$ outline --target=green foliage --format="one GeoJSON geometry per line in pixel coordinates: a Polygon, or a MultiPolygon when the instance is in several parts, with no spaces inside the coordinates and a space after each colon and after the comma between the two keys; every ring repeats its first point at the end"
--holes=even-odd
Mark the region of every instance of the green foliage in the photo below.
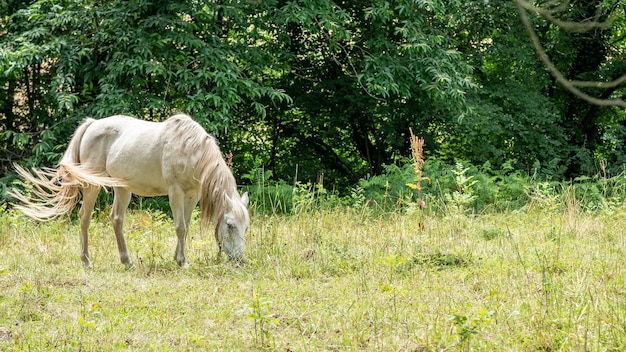
{"type": "Polygon", "coordinates": [[[450,317],[449,320],[453,325],[460,341],[461,348],[469,350],[471,337],[479,333],[481,326],[492,319],[495,314],[495,311],[488,311],[483,309],[478,312],[476,317],[471,319],[464,315],[460,314],[455,314],[450,317]]]}
{"type": "MultiPolygon", "coordinates": [[[[488,162],[479,168],[467,163],[458,162],[455,166],[445,164],[438,161],[427,160],[424,166],[424,175],[430,178],[431,183],[425,184],[422,191],[427,204],[427,211],[443,211],[447,213],[458,211],[468,211],[473,212],[518,210],[527,206],[540,205],[548,210],[564,206],[567,202],[566,197],[570,195],[579,201],[577,206],[583,211],[606,211],[615,207],[626,195],[626,182],[623,173],[613,177],[580,177],[570,182],[538,182],[531,176],[515,171],[510,162],[504,164],[502,169],[494,170],[488,162]]],[[[391,165],[385,167],[386,173],[360,180],[359,187],[368,204],[388,210],[413,205],[417,200],[417,193],[404,185],[414,177],[411,164],[407,163],[402,167],[391,165]]]]}
{"type": "MultiPolygon", "coordinates": [[[[548,182],[596,176],[601,170],[607,179],[624,171],[626,114],[623,109],[591,106],[568,93],[549,74],[531,46],[513,2],[504,0],[436,1],[235,1],[217,2],[158,0],[50,0],[0,1],[0,147],[0,178],[7,181],[14,161],[29,166],[52,166],[58,161],[72,132],[85,116],[100,117],[121,113],[159,121],[177,111],[188,112],[220,140],[224,151],[232,151],[235,175],[244,180],[262,165],[275,182],[314,184],[323,173],[325,188],[347,195],[360,186],[364,195],[383,207],[414,201],[413,194],[396,181],[409,181],[404,166],[390,167],[409,155],[408,136],[409,127],[425,138],[427,157],[443,163],[430,171],[441,176],[431,184],[432,201],[444,201],[444,194],[455,187],[449,166],[461,159],[476,183],[475,198],[467,201],[476,209],[483,209],[495,199],[509,199],[508,208],[520,207],[525,174],[548,182]]],[[[537,15],[533,19],[538,34],[554,64],[570,79],[604,81],[619,77],[625,71],[623,5],[608,6],[606,2],[571,1],[558,14],[560,21],[581,21],[598,15],[613,19],[610,27],[587,32],[564,30],[537,15]]],[[[624,95],[623,84],[599,92],[605,99],[624,95]]],[[[268,206],[289,209],[287,190],[268,206]]],[[[249,177],[247,186],[258,187],[256,180],[249,177]]],[[[583,88],[593,94],[597,88],[583,88]]]]}
{"type": "MultiPolygon", "coordinates": [[[[289,185],[282,181],[273,181],[267,178],[257,178],[258,184],[244,188],[250,193],[252,213],[269,214],[306,214],[324,209],[332,209],[345,206],[354,209],[377,213],[404,211],[414,214],[418,209],[430,215],[441,212],[447,214],[518,211],[525,208],[538,207],[543,210],[550,211],[567,208],[572,199],[576,201],[576,207],[582,212],[610,212],[626,198],[626,179],[623,173],[614,177],[580,177],[570,182],[538,181],[533,177],[514,170],[510,163],[505,163],[502,169],[494,170],[489,163],[476,167],[464,162],[458,162],[455,166],[428,159],[424,165],[424,173],[432,182],[423,184],[423,196],[427,209],[422,209],[418,203],[417,191],[405,185],[414,180],[413,167],[408,161],[402,166],[386,165],[384,174],[364,178],[354,187],[343,195],[326,189],[321,184],[299,183],[289,185]]],[[[488,239],[498,236],[490,232],[483,235],[488,239]]]]}
{"type": "Polygon", "coordinates": [[[272,349],[275,348],[275,341],[273,341],[270,329],[277,325],[279,321],[274,316],[269,310],[270,306],[270,302],[268,300],[261,297],[254,292],[250,303],[243,312],[246,316],[254,322],[254,328],[255,344],[261,348],[268,348],[272,349]]]}
{"type": "Polygon", "coordinates": [[[568,159],[567,155],[574,152],[575,147],[568,145],[565,129],[558,126],[563,120],[550,100],[535,92],[529,91],[521,84],[507,80],[483,86],[483,90],[469,99],[474,108],[457,127],[454,133],[446,139],[445,148],[441,150],[441,156],[447,160],[463,159],[478,165],[488,162],[495,167],[504,167],[503,163],[508,163],[516,170],[528,173],[538,172],[540,177],[558,179],[564,176],[568,159]]]}
{"type": "MultiPolygon", "coordinates": [[[[428,209],[435,211],[439,209],[447,211],[458,210],[479,212],[487,209],[498,210],[510,210],[519,209],[529,201],[527,191],[532,182],[530,177],[517,172],[513,172],[511,167],[502,171],[496,172],[487,163],[480,169],[465,163],[457,163],[455,167],[438,161],[426,160],[424,167],[424,175],[430,179],[431,183],[424,183],[422,192],[427,204],[428,209]]],[[[386,209],[392,209],[399,205],[404,206],[414,204],[417,200],[417,192],[406,186],[414,177],[411,163],[407,163],[402,166],[390,165],[385,167],[386,173],[361,180],[360,185],[365,195],[370,202],[386,209]]]]}
{"type": "MultiPolygon", "coordinates": [[[[464,52],[476,71],[475,78],[480,87],[468,100],[475,115],[470,115],[469,123],[450,135],[451,144],[449,157],[467,159],[478,165],[490,160],[494,166],[504,161],[513,161],[515,169],[531,173],[536,164],[540,164],[545,176],[560,179],[595,174],[598,170],[598,156],[608,157],[606,139],[612,137],[606,131],[616,131],[625,123],[624,109],[597,107],[582,101],[558,85],[530,48],[528,36],[517,16],[514,1],[466,1],[462,6],[463,10],[455,14],[460,51],[464,52]]],[[[624,21],[616,22],[614,26],[598,31],[567,30],[551,24],[544,18],[537,16],[533,20],[537,34],[552,61],[568,79],[609,81],[622,75],[624,71],[623,56],[624,36],[616,37],[617,33],[623,33],[624,21]]],[[[610,17],[621,18],[621,7],[607,7],[600,1],[572,1],[551,15],[568,23],[584,22],[591,18],[603,20],[610,17]]],[[[623,84],[599,93],[590,88],[583,91],[607,98],[624,89],[623,84]]]]}
{"type": "Polygon", "coordinates": [[[464,212],[467,206],[476,200],[477,196],[473,193],[475,193],[474,187],[478,181],[472,176],[467,176],[466,173],[471,168],[466,168],[459,162],[452,171],[456,185],[456,189],[451,193],[444,194],[445,204],[451,206],[454,212],[464,212]]]}
{"type": "Polygon", "coordinates": [[[345,192],[364,175],[380,173],[384,164],[390,164],[395,153],[402,153],[407,144],[408,127],[423,130],[432,122],[432,116],[444,111],[450,121],[464,112],[466,91],[472,88],[468,67],[453,46],[445,19],[449,7],[442,3],[372,1],[365,4],[358,2],[337,2],[322,0],[303,2],[290,1],[272,15],[277,27],[275,37],[282,51],[280,58],[289,69],[274,79],[294,101],[290,106],[278,106],[265,117],[251,116],[237,133],[236,140],[252,152],[233,144],[234,155],[250,153],[274,170],[277,178],[285,180],[297,178],[306,182],[315,182],[318,172],[323,171],[328,187],[345,192]]]}
{"type": "Polygon", "coordinates": [[[359,186],[367,199],[374,204],[384,209],[388,209],[394,207],[400,202],[405,199],[409,201],[417,201],[417,192],[405,185],[408,183],[413,182],[415,177],[411,163],[406,163],[401,167],[394,164],[384,166],[384,174],[366,177],[360,180],[359,186]]]}
{"type": "Polygon", "coordinates": [[[90,1],[40,0],[13,11],[3,22],[7,34],[0,43],[0,85],[8,88],[1,112],[7,117],[2,121],[1,138],[10,141],[6,147],[9,154],[19,153],[17,159],[23,159],[32,150],[35,163],[54,164],[62,150],[55,148],[68,139],[77,121],[86,116],[101,117],[121,113],[159,120],[178,110],[190,113],[211,132],[216,133],[225,129],[236,112],[248,108],[265,116],[264,106],[259,100],[283,102],[291,99],[279,90],[262,84],[258,75],[264,66],[274,64],[257,42],[259,33],[242,30],[264,22],[253,15],[260,9],[251,3],[209,4],[195,2],[163,1],[156,3],[142,0],[94,2],[90,1]],[[257,60],[256,67],[246,64],[257,60]]]}

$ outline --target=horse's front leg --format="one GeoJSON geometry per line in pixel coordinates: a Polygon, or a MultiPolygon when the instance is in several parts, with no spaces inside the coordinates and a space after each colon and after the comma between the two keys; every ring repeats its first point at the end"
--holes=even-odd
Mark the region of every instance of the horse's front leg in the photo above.
{"type": "Polygon", "coordinates": [[[187,267],[186,255],[185,254],[186,239],[189,229],[191,214],[193,209],[197,203],[197,197],[185,195],[185,193],[179,185],[172,185],[169,189],[168,193],[170,206],[173,214],[176,235],[178,240],[175,255],[175,259],[179,266],[183,267],[187,267]]]}
{"type": "Polygon", "coordinates": [[[88,242],[88,231],[91,219],[91,216],[100,188],[96,186],[89,186],[82,189],[82,197],[83,199],[81,208],[79,213],[81,236],[81,259],[85,267],[92,268],[92,264],[89,257],[88,242]]]}
{"type": "Polygon", "coordinates": [[[114,188],[114,200],[110,215],[116,239],[121,262],[129,266],[132,264],[127,248],[124,236],[123,225],[125,218],[125,213],[131,200],[131,193],[125,189],[121,188],[114,188]]]}

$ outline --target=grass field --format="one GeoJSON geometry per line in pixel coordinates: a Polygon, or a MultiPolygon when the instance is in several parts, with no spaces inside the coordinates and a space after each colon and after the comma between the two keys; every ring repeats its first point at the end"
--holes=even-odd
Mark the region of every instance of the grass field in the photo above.
{"type": "Polygon", "coordinates": [[[438,215],[393,213],[374,215],[364,210],[340,208],[287,215],[253,215],[247,238],[248,263],[240,268],[217,257],[216,245],[210,230],[202,234],[196,216],[188,249],[189,269],[180,269],[173,259],[175,239],[170,219],[158,212],[129,212],[126,225],[127,241],[135,267],[127,268],[120,263],[110,224],[103,212],[91,225],[91,248],[94,270],[84,270],[78,255],[78,225],[65,219],[39,224],[11,211],[0,212],[0,351],[222,350],[333,351],[457,351],[579,351],[626,350],[626,206],[586,215],[570,205],[559,210],[530,207],[523,211],[498,214],[468,215],[457,213],[438,215]]]}

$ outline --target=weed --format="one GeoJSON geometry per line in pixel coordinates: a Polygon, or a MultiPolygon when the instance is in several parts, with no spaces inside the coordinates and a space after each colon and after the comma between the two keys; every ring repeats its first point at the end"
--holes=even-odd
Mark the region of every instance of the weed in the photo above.
{"type": "Polygon", "coordinates": [[[475,193],[474,186],[478,181],[474,179],[474,177],[467,174],[470,169],[469,167],[464,167],[462,163],[458,162],[452,172],[455,177],[454,177],[456,188],[452,193],[447,193],[443,196],[446,202],[446,206],[455,213],[465,213],[470,205],[477,197],[475,193]]]}
{"type": "Polygon", "coordinates": [[[139,264],[144,268],[147,275],[152,274],[157,267],[157,263],[162,262],[166,260],[162,254],[166,248],[166,244],[163,238],[160,234],[168,232],[172,233],[172,227],[169,221],[167,214],[157,210],[149,210],[145,212],[139,212],[135,218],[135,220],[131,225],[132,230],[127,233],[127,237],[131,251],[136,251],[139,264]]]}
{"type": "Polygon", "coordinates": [[[494,240],[494,239],[502,237],[506,235],[506,232],[501,229],[493,227],[483,228],[481,235],[482,238],[488,241],[494,240]]]}
{"type": "Polygon", "coordinates": [[[426,265],[434,267],[440,269],[456,267],[467,267],[472,263],[472,259],[466,254],[456,253],[447,253],[437,250],[432,253],[419,253],[414,256],[412,260],[412,264],[422,265],[426,265]]]}
{"type": "Polygon", "coordinates": [[[322,195],[325,191],[322,185],[313,185],[310,183],[302,184],[298,182],[292,190],[292,200],[293,204],[292,213],[296,214],[305,212],[317,208],[315,207],[316,199],[316,192],[319,189],[322,195]]]}
{"type": "Polygon", "coordinates": [[[273,314],[269,312],[270,301],[264,299],[253,291],[253,295],[249,304],[242,311],[248,318],[254,322],[254,328],[255,344],[263,349],[266,348],[274,349],[275,345],[275,342],[272,336],[270,329],[278,325],[278,321],[273,314]]]}
{"type": "Polygon", "coordinates": [[[347,201],[345,203],[349,206],[356,209],[361,209],[365,207],[367,203],[367,200],[365,196],[363,188],[359,185],[357,185],[351,189],[350,194],[347,201]]]}
{"type": "MultiPolygon", "coordinates": [[[[415,183],[407,183],[407,186],[413,189],[417,190],[417,207],[421,210],[426,208],[426,204],[422,197],[422,182],[425,181],[431,182],[429,178],[423,176],[424,158],[423,150],[424,140],[423,138],[416,137],[413,133],[412,129],[409,129],[410,133],[410,141],[411,149],[413,160],[413,168],[415,175],[415,183]]],[[[413,207],[408,209],[414,209],[413,207]]]]}
{"type": "Polygon", "coordinates": [[[475,318],[469,318],[465,315],[457,313],[453,314],[448,320],[452,323],[459,340],[462,350],[469,351],[470,349],[470,341],[472,337],[480,332],[480,328],[491,320],[495,313],[493,310],[489,311],[485,309],[480,309],[475,318]]]}

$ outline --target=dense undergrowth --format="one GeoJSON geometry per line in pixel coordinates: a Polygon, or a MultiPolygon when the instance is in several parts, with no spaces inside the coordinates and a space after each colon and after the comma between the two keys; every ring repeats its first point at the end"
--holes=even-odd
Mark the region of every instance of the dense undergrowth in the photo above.
{"type": "Polygon", "coordinates": [[[581,177],[568,181],[537,180],[534,176],[506,167],[500,170],[492,170],[488,164],[478,167],[459,162],[454,165],[447,165],[438,161],[431,162],[425,161],[423,171],[424,177],[421,181],[421,197],[425,203],[422,207],[417,190],[409,186],[417,181],[413,166],[407,162],[403,166],[387,165],[383,174],[361,179],[359,183],[344,194],[325,188],[324,184],[273,182],[271,177],[259,170],[254,184],[242,188],[249,193],[254,205],[254,210],[261,213],[291,213],[313,208],[330,208],[340,205],[356,208],[367,208],[374,212],[406,211],[410,212],[420,209],[429,214],[456,211],[472,213],[498,212],[519,210],[534,203],[551,204],[550,207],[563,207],[566,197],[573,197],[578,200],[578,206],[584,211],[602,210],[621,203],[626,197],[626,175],[622,173],[616,176],[598,175],[591,177],[581,177]]]}
{"type": "MultiPolygon", "coordinates": [[[[584,211],[603,210],[622,203],[626,196],[626,171],[614,176],[601,173],[591,177],[584,176],[567,181],[553,181],[546,178],[540,179],[511,167],[494,170],[488,164],[478,167],[460,161],[451,166],[440,161],[425,161],[423,165],[423,176],[420,183],[421,192],[410,186],[417,183],[414,167],[407,161],[398,165],[386,165],[383,174],[362,178],[356,186],[342,192],[327,188],[323,183],[274,181],[271,172],[258,169],[245,176],[242,181],[248,184],[240,187],[240,192],[249,192],[253,212],[264,214],[291,214],[314,209],[330,209],[341,206],[367,210],[375,214],[399,211],[408,212],[419,210],[431,214],[459,211],[475,214],[490,212],[502,212],[520,210],[534,203],[549,204],[554,208],[563,207],[565,198],[572,197],[578,200],[577,205],[584,211]]],[[[130,209],[156,210],[166,214],[170,213],[167,197],[145,198],[133,196],[130,209]]],[[[113,192],[101,192],[96,209],[105,209],[112,202],[113,192]]],[[[19,180],[12,179],[9,185],[2,184],[2,198],[11,205],[5,191],[9,187],[25,187],[19,180]]]]}

